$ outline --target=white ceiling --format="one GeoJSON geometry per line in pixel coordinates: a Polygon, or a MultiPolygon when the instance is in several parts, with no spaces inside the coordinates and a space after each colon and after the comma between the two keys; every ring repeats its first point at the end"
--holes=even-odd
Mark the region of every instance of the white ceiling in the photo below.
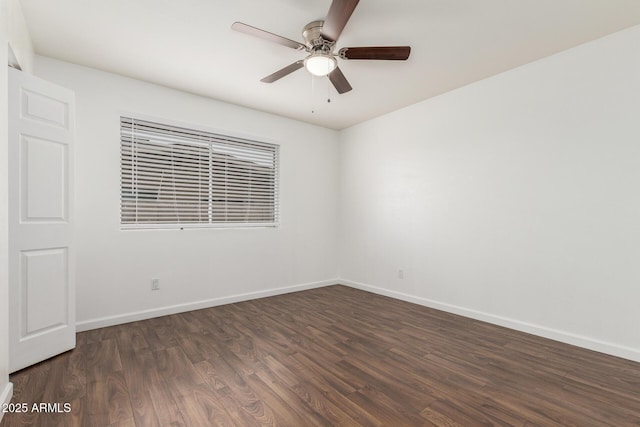
{"type": "Polygon", "coordinates": [[[23,10],[37,55],[43,55],[147,81],[228,102],[336,129],[341,129],[605,35],[640,23],[640,0],[361,0],[336,46],[411,45],[412,51],[408,61],[340,61],[340,66],[353,87],[351,92],[339,96],[326,78],[312,78],[304,68],[272,84],[261,83],[259,79],[303,57],[304,53],[230,30],[235,20],[302,42],[301,29],[310,21],[324,18],[332,0],[22,0],[23,10]]]}

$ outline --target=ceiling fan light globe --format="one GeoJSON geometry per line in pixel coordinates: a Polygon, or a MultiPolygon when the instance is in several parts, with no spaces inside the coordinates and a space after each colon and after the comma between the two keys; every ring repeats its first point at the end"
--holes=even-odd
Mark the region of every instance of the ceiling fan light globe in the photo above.
{"type": "Polygon", "coordinates": [[[337,61],[333,56],[324,54],[312,54],[306,58],[304,63],[306,68],[312,75],[319,76],[325,76],[331,73],[337,66],[337,61]]]}

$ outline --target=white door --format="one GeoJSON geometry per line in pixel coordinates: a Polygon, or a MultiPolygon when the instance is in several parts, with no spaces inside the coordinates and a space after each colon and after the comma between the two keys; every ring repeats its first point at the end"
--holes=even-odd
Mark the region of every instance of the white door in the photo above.
{"type": "Polygon", "coordinates": [[[9,286],[10,372],[18,370],[75,347],[75,298],[73,228],[73,179],[74,93],[26,73],[9,68],[9,286]]]}

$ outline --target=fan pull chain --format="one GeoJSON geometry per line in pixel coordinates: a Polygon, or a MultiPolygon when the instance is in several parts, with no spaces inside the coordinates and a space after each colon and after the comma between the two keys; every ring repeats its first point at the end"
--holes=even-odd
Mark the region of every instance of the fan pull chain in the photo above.
{"type": "MultiPolygon", "coordinates": [[[[320,78],[313,76],[311,78],[311,113],[314,114],[318,105],[319,99],[317,101],[315,96],[316,88],[316,80],[320,78]]],[[[331,87],[327,78],[326,83],[327,95],[326,102],[331,103],[331,87]]]]}

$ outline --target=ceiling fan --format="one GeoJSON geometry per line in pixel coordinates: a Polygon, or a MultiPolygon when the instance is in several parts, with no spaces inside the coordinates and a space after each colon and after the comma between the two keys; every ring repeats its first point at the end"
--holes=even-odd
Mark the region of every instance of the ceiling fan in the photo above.
{"type": "Polygon", "coordinates": [[[338,66],[336,58],[351,60],[405,60],[410,56],[411,46],[346,47],[341,48],[337,53],[333,52],[336,43],[357,5],[360,0],[333,0],[325,19],[311,22],[305,26],[302,33],[305,44],[274,34],[240,22],[235,22],[231,29],[267,40],[291,48],[307,52],[306,58],[297,61],[265,77],[261,81],[267,83],[274,82],[305,66],[311,74],[318,76],[327,76],[340,95],[353,89],[338,66]]]}

